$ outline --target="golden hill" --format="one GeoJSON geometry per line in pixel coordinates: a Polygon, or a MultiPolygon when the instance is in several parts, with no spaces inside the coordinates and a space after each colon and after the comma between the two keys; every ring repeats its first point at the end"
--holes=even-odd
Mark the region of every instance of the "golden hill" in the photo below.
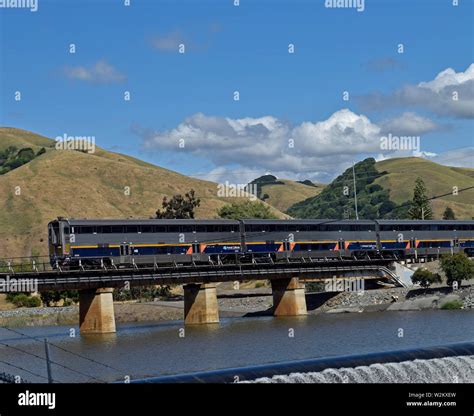
{"type": "MultiPolygon", "coordinates": [[[[398,204],[412,199],[415,181],[418,176],[423,179],[428,190],[429,197],[452,193],[454,187],[461,189],[474,186],[474,169],[447,167],[425,159],[413,157],[408,158],[396,158],[378,162],[375,166],[379,172],[386,171],[390,174],[383,176],[374,181],[390,191],[390,199],[398,204]]],[[[450,195],[431,201],[434,218],[441,218],[446,207],[450,206],[454,211],[458,219],[470,219],[474,217],[474,188],[460,193],[456,196],[450,195]]]]}
{"type": "Polygon", "coordinates": [[[262,184],[262,194],[266,194],[269,196],[264,201],[283,212],[296,203],[315,196],[319,194],[324,189],[324,185],[315,183],[316,187],[306,185],[295,181],[284,179],[278,179],[278,182],[282,182],[282,184],[262,184]]]}
{"type": "MultiPolygon", "coordinates": [[[[197,218],[215,218],[217,210],[226,203],[233,202],[235,198],[217,198],[217,185],[212,182],[195,179],[153,165],[128,156],[110,152],[97,148],[94,155],[77,151],[59,151],[54,149],[54,141],[33,133],[11,128],[0,128],[0,150],[12,145],[18,148],[29,147],[36,151],[45,146],[45,153],[20,167],[0,176],[0,257],[39,255],[47,255],[47,222],[59,216],[74,218],[150,218],[161,205],[163,198],[194,189],[201,200],[201,205],[196,212],[197,218]]],[[[273,212],[281,219],[286,216],[272,207],[273,212]]]]}

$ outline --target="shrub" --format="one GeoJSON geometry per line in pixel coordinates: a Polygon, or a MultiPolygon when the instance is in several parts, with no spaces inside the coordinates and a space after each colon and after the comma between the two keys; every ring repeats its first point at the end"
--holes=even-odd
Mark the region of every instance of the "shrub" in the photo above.
{"type": "Polygon", "coordinates": [[[449,301],[445,303],[441,306],[441,309],[446,310],[455,310],[462,309],[463,305],[463,303],[459,300],[452,300],[454,301],[449,301]]]}
{"type": "Polygon", "coordinates": [[[35,296],[28,295],[24,293],[9,293],[6,298],[9,302],[13,303],[15,306],[20,307],[37,307],[41,306],[41,300],[39,297],[35,296]]]}
{"type": "Polygon", "coordinates": [[[460,287],[463,280],[468,280],[474,278],[474,263],[463,253],[457,253],[453,255],[446,254],[442,256],[440,262],[441,267],[446,275],[447,279],[447,283],[452,286],[454,282],[458,282],[458,286],[460,287]]]}
{"type": "Polygon", "coordinates": [[[418,268],[415,272],[412,277],[412,282],[416,284],[417,283],[424,288],[428,288],[431,284],[435,283],[439,283],[442,281],[440,276],[429,271],[429,270],[422,268],[418,268]]]}

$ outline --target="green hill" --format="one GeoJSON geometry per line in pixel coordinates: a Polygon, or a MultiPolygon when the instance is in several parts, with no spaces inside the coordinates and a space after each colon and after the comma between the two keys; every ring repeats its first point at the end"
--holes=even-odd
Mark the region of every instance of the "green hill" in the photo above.
{"type": "MultiPolygon", "coordinates": [[[[473,170],[465,168],[456,168],[440,165],[422,158],[411,157],[391,159],[380,162],[370,158],[356,164],[355,169],[357,181],[357,189],[359,218],[407,218],[407,207],[399,207],[412,199],[415,181],[417,177],[421,177],[425,182],[430,197],[452,193],[455,186],[460,190],[474,185],[473,170]]],[[[318,195],[295,204],[287,210],[288,214],[301,218],[355,218],[353,182],[352,168],[349,168],[332,182],[318,195]]],[[[431,201],[434,217],[440,219],[446,207],[450,206],[454,211],[458,219],[471,219],[474,215],[474,189],[459,193],[457,196],[449,195],[431,201]]]]}
{"type": "MultiPolygon", "coordinates": [[[[44,147],[44,152],[21,166],[0,175],[0,257],[26,256],[47,253],[47,222],[59,216],[81,218],[150,218],[161,205],[163,197],[186,192],[193,188],[201,200],[201,204],[196,213],[197,218],[215,218],[217,210],[227,203],[235,201],[235,198],[221,198],[217,196],[217,184],[188,177],[121,154],[109,152],[99,148],[92,154],[70,150],[55,150],[53,140],[22,130],[10,128],[0,128],[0,153],[12,145],[20,151],[25,148],[31,148],[35,154],[44,147]]],[[[272,207],[274,214],[281,218],[285,215],[272,207]]]]}

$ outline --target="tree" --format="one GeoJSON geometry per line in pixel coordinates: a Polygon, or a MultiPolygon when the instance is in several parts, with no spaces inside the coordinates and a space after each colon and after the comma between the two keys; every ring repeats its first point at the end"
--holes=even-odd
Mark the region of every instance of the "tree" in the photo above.
{"type": "Polygon", "coordinates": [[[236,203],[228,204],[222,207],[218,212],[219,218],[232,219],[254,218],[267,219],[273,219],[278,218],[274,215],[273,215],[269,207],[259,202],[246,201],[242,203],[236,203]]]}
{"type": "Polygon", "coordinates": [[[461,252],[453,255],[447,254],[442,256],[440,260],[440,264],[441,268],[446,275],[447,279],[447,284],[452,286],[454,282],[457,282],[459,288],[461,286],[462,280],[468,280],[474,277],[474,264],[467,256],[467,255],[461,252]]]}
{"type": "Polygon", "coordinates": [[[415,182],[414,195],[409,211],[409,215],[411,219],[427,219],[425,220],[432,219],[433,215],[431,207],[427,196],[426,195],[427,190],[423,180],[421,177],[418,177],[415,182]]]}
{"type": "Polygon", "coordinates": [[[194,219],[195,211],[194,213],[195,208],[200,207],[200,199],[195,198],[195,192],[192,188],[190,191],[183,196],[179,194],[173,196],[168,202],[167,197],[163,198],[162,206],[162,210],[158,209],[156,212],[156,219],[194,219]]]}
{"type": "Polygon", "coordinates": [[[431,284],[436,283],[441,283],[442,280],[439,274],[435,274],[424,268],[418,268],[412,276],[412,282],[416,284],[420,284],[423,288],[428,288],[431,284]]]}
{"type": "Polygon", "coordinates": [[[456,219],[455,214],[451,207],[447,206],[443,214],[443,220],[454,220],[456,219]]]}

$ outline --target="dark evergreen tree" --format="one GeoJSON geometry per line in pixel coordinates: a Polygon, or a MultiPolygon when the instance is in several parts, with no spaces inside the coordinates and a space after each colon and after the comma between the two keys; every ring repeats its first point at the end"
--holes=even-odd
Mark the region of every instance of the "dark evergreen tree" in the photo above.
{"type": "Polygon", "coordinates": [[[192,188],[191,191],[187,193],[183,196],[179,194],[174,196],[168,201],[167,197],[164,197],[162,204],[162,210],[158,209],[156,212],[156,219],[193,219],[195,214],[195,209],[200,206],[200,199],[195,198],[195,192],[192,188]]]}
{"type": "Polygon", "coordinates": [[[433,215],[430,203],[426,194],[427,193],[427,189],[422,178],[418,177],[415,182],[414,195],[409,212],[408,212],[411,219],[419,220],[423,219],[428,220],[433,218],[433,215]]]}
{"type": "Polygon", "coordinates": [[[451,207],[447,206],[443,214],[443,220],[456,220],[455,214],[451,207]]]}

